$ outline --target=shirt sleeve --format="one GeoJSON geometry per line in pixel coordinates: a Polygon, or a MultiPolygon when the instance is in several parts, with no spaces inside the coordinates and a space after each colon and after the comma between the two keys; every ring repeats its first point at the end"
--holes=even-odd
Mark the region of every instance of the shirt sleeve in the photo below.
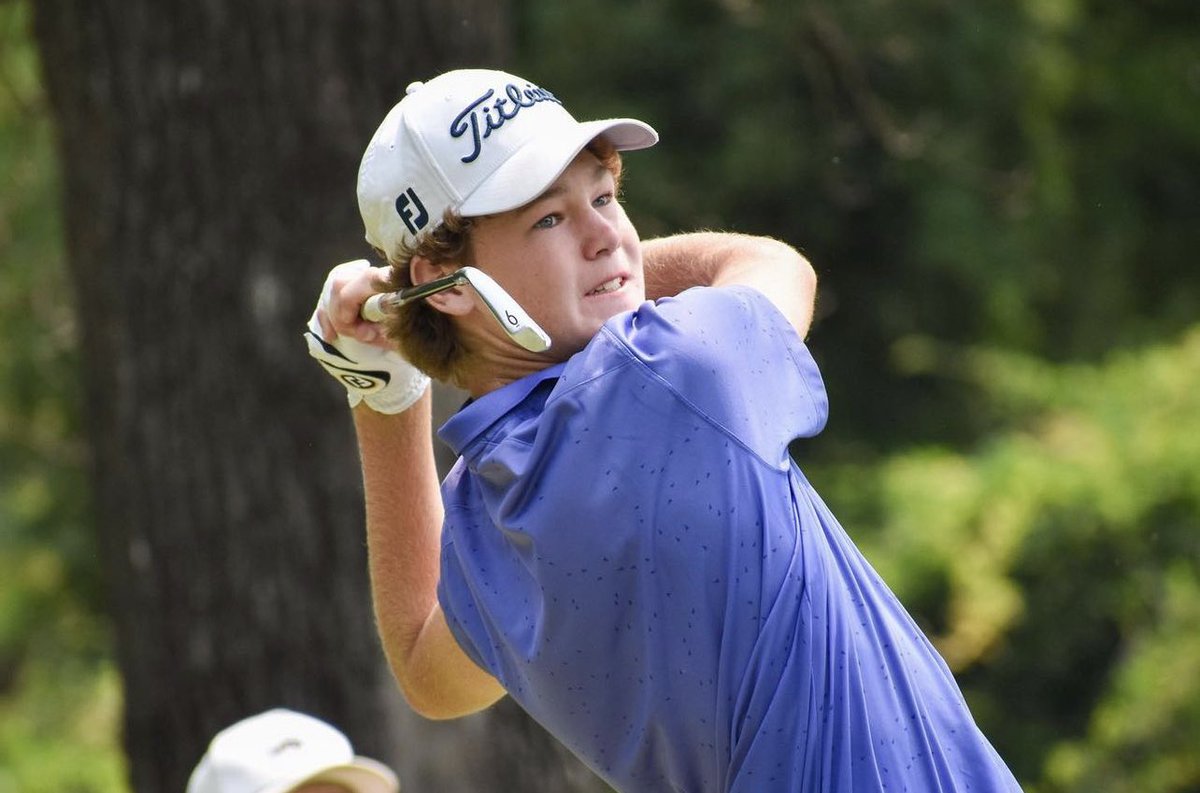
{"type": "Polygon", "coordinates": [[[829,412],[827,396],[818,367],[793,326],[767,297],[753,287],[696,287],[671,298],[665,298],[613,319],[603,331],[705,418],[748,447],[771,466],[786,465],[788,444],[796,438],[816,436],[823,428],[829,412]]]}

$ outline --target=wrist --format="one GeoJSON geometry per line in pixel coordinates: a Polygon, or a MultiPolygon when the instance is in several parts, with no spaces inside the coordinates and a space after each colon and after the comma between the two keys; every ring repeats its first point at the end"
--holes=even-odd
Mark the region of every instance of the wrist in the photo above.
{"type": "Polygon", "coordinates": [[[352,409],[363,404],[376,412],[390,414],[402,412],[421,397],[430,385],[429,377],[406,361],[399,353],[363,343],[351,338],[339,337],[332,342],[326,341],[310,329],[305,334],[310,355],[346,389],[348,403],[352,409]]]}

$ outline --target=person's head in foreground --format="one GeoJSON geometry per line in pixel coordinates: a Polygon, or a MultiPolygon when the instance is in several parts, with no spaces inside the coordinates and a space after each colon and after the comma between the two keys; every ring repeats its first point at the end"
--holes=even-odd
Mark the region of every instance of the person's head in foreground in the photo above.
{"type": "Polygon", "coordinates": [[[617,198],[621,168],[620,151],[650,147],[658,136],[648,125],[628,118],[578,123],[553,94],[521,78],[499,71],[473,69],[447,72],[425,83],[414,83],[381,124],[365,151],[358,177],[358,199],[368,242],[390,262],[392,290],[442,277],[465,265],[473,265],[494,278],[546,330],[553,343],[546,353],[530,353],[513,344],[469,288],[452,289],[402,307],[388,322],[388,333],[410,362],[434,377],[462,385],[477,365],[518,375],[564,359],[583,348],[607,318],[636,307],[645,299],[640,240],[617,198]]]}
{"type": "Polygon", "coordinates": [[[397,793],[400,787],[396,775],[385,765],[369,758],[356,756],[348,739],[341,731],[319,719],[287,709],[274,709],[237,722],[218,733],[190,777],[186,793],[397,793]]]}

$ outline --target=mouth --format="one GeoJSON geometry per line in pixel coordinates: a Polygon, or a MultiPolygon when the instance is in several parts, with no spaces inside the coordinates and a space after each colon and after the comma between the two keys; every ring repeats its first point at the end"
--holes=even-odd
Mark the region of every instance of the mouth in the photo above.
{"type": "Polygon", "coordinates": [[[617,291],[625,285],[627,279],[623,276],[617,276],[601,284],[587,293],[586,296],[594,296],[601,295],[617,291]]]}

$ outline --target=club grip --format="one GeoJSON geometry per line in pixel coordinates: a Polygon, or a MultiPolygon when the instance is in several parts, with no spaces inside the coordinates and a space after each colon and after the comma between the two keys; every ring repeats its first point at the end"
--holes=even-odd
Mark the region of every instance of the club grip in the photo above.
{"type": "Polygon", "coordinates": [[[385,306],[386,304],[386,299],[390,297],[391,293],[380,293],[370,296],[360,309],[360,316],[365,320],[372,322],[380,322],[384,320],[386,316],[385,306]]]}

